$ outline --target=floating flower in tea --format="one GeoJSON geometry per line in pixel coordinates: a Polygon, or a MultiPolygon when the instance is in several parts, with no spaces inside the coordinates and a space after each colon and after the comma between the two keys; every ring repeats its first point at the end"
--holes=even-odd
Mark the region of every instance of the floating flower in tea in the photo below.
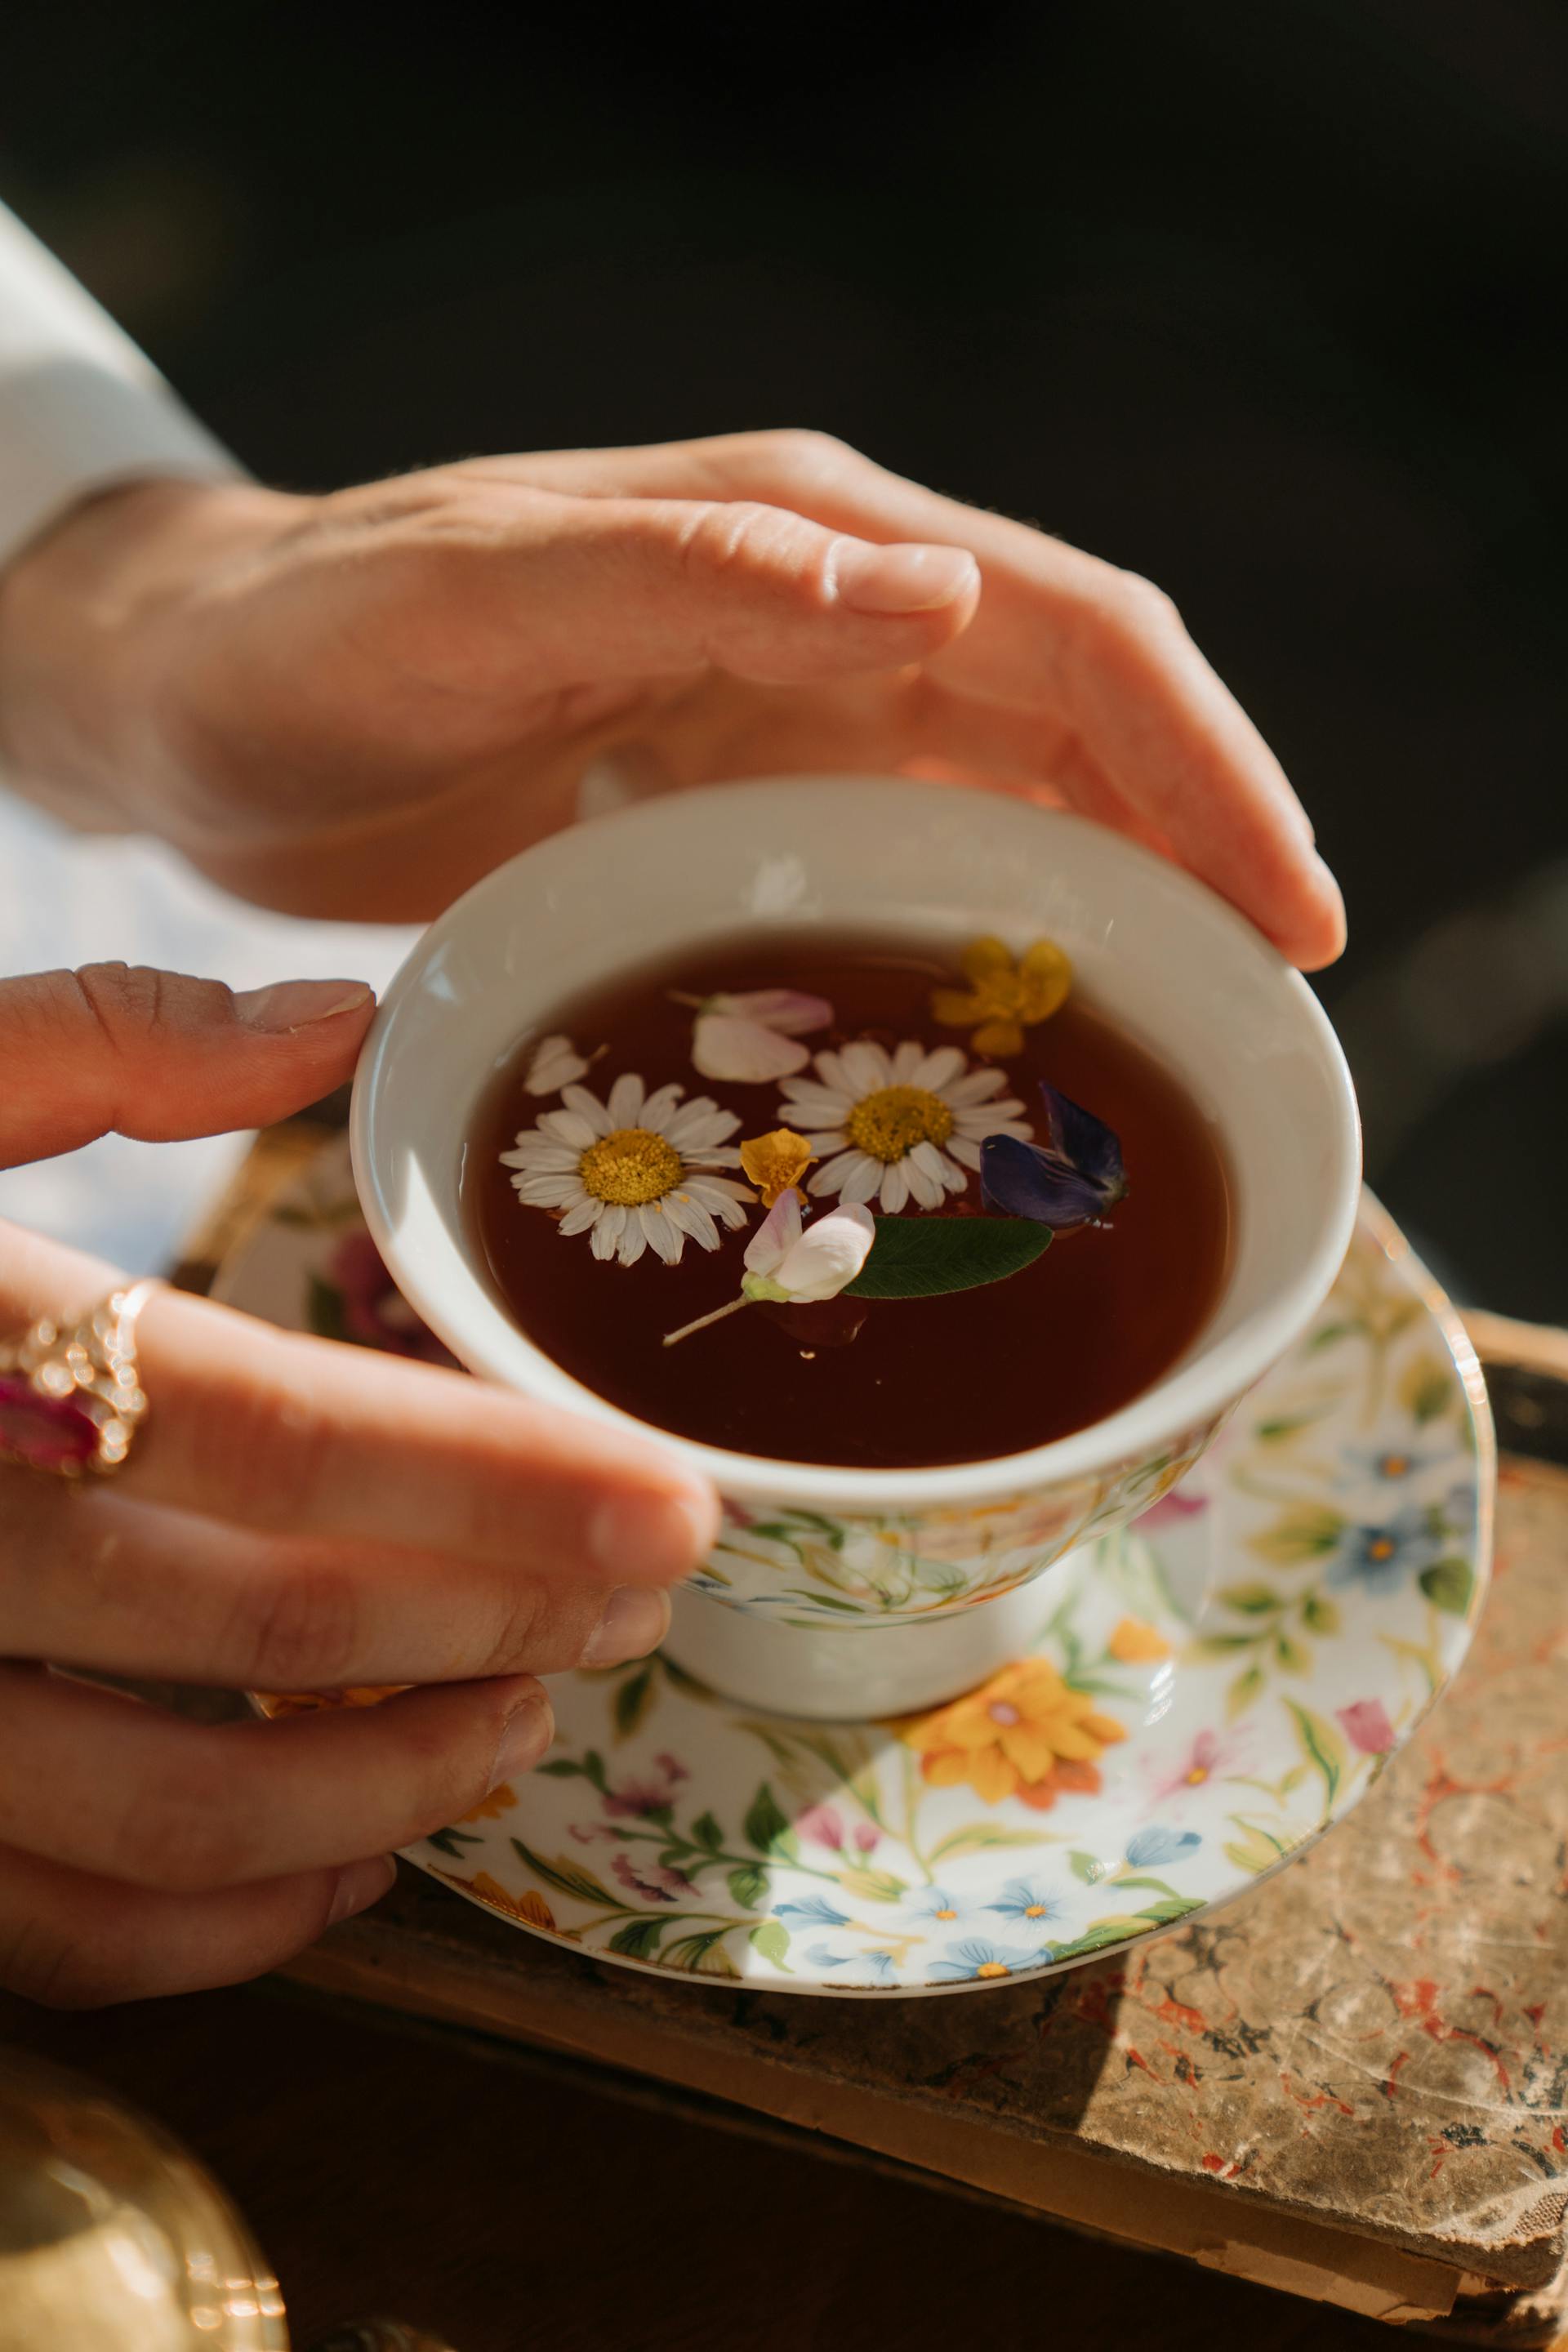
{"type": "Polygon", "coordinates": [[[1038,1087],[1045,1111],[1047,1140],[1044,1145],[1019,1139],[1014,1131],[1003,1130],[987,1137],[982,1150],[983,1194],[987,1206],[1060,1230],[1101,1221],[1128,1192],[1120,1139],[1110,1127],[1043,1080],[1038,1087]]]}
{"type": "Polygon", "coordinates": [[[771,1210],[784,1193],[792,1192],[799,1199],[801,1181],[815,1156],[805,1139],[787,1128],[781,1128],[759,1138],[743,1140],[740,1148],[741,1165],[745,1175],[755,1188],[765,1209],[771,1210]]]}
{"type": "Polygon", "coordinates": [[[784,1192],[747,1246],[742,1290],[749,1298],[799,1304],[834,1299],[859,1276],[876,1239],[876,1220],[863,1204],[843,1206],[804,1224],[798,1197],[792,1190],[784,1192]]]}
{"type": "Polygon", "coordinates": [[[727,1143],[741,1121],[705,1096],[683,1101],[684,1087],[671,1083],[647,1095],[641,1076],[627,1073],[616,1080],[605,1103],[575,1084],[564,1088],[562,1108],[542,1114],[534,1128],[518,1135],[514,1149],[500,1155],[522,1202],[559,1213],[562,1235],[589,1233],[594,1256],[632,1265],[650,1248],[668,1265],[679,1263],[687,1237],[707,1251],[720,1246],[719,1224],[738,1229],[752,1197],[747,1187],[713,1171],[740,1164],[740,1152],[727,1143]]]}
{"type": "Polygon", "coordinates": [[[1019,1116],[1024,1103],[1003,1093],[1007,1078],[998,1070],[971,1067],[957,1046],[929,1049],[920,1041],[905,1041],[891,1051],[863,1038],[835,1051],[816,1053],[814,1076],[784,1080],[779,1117],[802,1128],[812,1153],[828,1156],[808,1186],[812,1195],[837,1194],[847,1202],[875,1201],[884,1213],[895,1214],[911,1202],[927,1210],[967,1188],[969,1171],[979,1169],[984,1139],[998,1134],[1024,1140],[1034,1131],[1019,1116]]]}
{"type": "Polygon", "coordinates": [[[579,1054],[570,1037],[558,1034],[541,1038],[533,1052],[522,1081],[525,1092],[538,1097],[559,1093],[567,1086],[584,1077],[593,1062],[605,1050],[601,1046],[594,1055],[585,1057],[579,1054]]]}
{"type": "Polygon", "coordinates": [[[1000,940],[987,937],[975,940],[959,960],[971,986],[967,991],[942,987],[931,992],[932,1016],[944,1026],[973,1027],[972,1048],[978,1055],[1000,1057],[1015,1056],[1025,1048],[1025,1027],[1036,1025],[1056,1013],[1068,995],[1072,975],[1069,959],[1051,941],[1039,940],[1016,959],[1000,940]]]}
{"type": "Polygon", "coordinates": [[[803,992],[778,988],[734,993],[721,992],[700,1001],[693,1032],[692,1060],[700,1074],[713,1080],[734,1083],[768,1083],[804,1068],[810,1050],[798,1043],[799,1037],[832,1024],[835,1009],[827,1000],[803,992]]]}

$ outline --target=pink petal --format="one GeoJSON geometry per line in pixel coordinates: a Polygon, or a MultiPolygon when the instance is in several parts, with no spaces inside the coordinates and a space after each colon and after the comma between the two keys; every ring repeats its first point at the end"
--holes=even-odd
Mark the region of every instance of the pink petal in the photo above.
{"type": "Polygon", "coordinates": [[[739,1014],[785,1035],[800,1035],[832,1024],[835,1015],[833,1004],[817,996],[786,988],[720,994],[710,1001],[714,1011],[721,1014],[739,1014]]]}
{"type": "Polygon", "coordinates": [[[692,1059],[699,1072],[710,1079],[740,1083],[769,1083],[801,1070],[810,1058],[808,1049],[753,1020],[720,1012],[700,1014],[694,1024],[692,1059]]]}
{"type": "Polygon", "coordinates": [[[751,1239],[744,1253],[744,1263],[750,1272],[769,1277],[800,1236],[802,1221],[798,1198],[793,1188],[782,1194],[751,1239]]]}
{"type": "Polygon", "coordinates": [[[1367,1698],[1336,1710],[1337,1717],[1355,1748],[1363,1754],[1384,1754],[1394,1746],[1394,1733],[1383,1702],[1376,1698],[1367,1698]]]}

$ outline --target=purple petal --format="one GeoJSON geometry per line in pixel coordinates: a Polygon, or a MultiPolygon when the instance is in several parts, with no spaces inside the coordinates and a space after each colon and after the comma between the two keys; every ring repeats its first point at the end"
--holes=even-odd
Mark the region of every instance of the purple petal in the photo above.
{"type": "Polygon", "coordinates": [[[1043,1080],[1039,1085],[1051,1141],[1057,1152],[1100,1189],[1105,1206],[1112,1206],[1126,1190],[1121,1140],[1110,1127],[1043,1080]]]}
{"type": "Polygon", "coordinates": [[[1008,1136],[987,1138],[981,1146],[983,1191],[985,1205],[1007,1214],[1028,1218],[1059,1231],[1099,1219],[1108,1203],[1100,1189],[1053,1152],[1008,1136]]]}

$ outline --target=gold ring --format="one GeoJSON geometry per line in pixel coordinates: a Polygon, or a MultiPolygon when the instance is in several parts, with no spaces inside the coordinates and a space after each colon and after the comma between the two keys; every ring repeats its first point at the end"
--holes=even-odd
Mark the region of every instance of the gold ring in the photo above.
{"type": "Polygon", "coordinates": [[[112,1473],[124,1464],[148,1402],[140,1384],[135,1338],[135,1320],[157,1284],[145,1280],[110,1293],[85,1319],[66,1329],[43,1318],[17,1339],[0,1343],[0,1461],[69,1479],[112,1473]]]}

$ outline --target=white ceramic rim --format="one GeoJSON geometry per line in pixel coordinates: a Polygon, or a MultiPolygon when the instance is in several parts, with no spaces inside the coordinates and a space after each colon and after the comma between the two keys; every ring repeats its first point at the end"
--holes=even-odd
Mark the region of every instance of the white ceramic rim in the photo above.
{"type": "Polygon", "coordinates": [[[1131,863],[1158,871],[1165,893],[1187,897],[1194,920],[1229,934],[1230,946],[1291,1001],[1305,1046],[1316,1058],[1336,1116],[1319,1233],[1290,1281],[1238,1330],[1209,1347],[1107,1419],[1026,1452],[929,1469],[880,1471],[773,1459],[707,1445],[628,1414],[581,1383],[528,1338],[492,1296],[464,1242],[460,1295],[430,1281],[406,1252],[386,1193],[397,1144],[376,1118],[380,1076],[395,1045],[404,1008],[420,989],[428,967],[490,902],[510,899],[530,860],[564,842],[613,855],[616,832],[630,819],[646,824],[651,811],[689,801],[797,789],[802,795],[852,787],[934,795],[952,789],[899,779],[849,776],[768,777],[710,787],[579,823],[497,867],[450,906],[415,943],[383,999],[360,1058],[353,1084],[350,1127],[353,1175],[370,1234],[410,1306],[458,1359],[483,1378],[653,1441],[731,1497],[851,1514],[905,1517],[926,1509],[982,1507],[1061,1481],[1095,1476],[1163,1447],[1226,1411],[1286,1352],[1310,1321],[1341,1269],[1354,1231],[1361,1187],[1361,1131],[1352,1080],[1336,1034],[1311,990],[1244,917],[1208,888],[1149,849],[1058,811],[1048,813],[1056,826],[1083,826],[1131,863]]]}

